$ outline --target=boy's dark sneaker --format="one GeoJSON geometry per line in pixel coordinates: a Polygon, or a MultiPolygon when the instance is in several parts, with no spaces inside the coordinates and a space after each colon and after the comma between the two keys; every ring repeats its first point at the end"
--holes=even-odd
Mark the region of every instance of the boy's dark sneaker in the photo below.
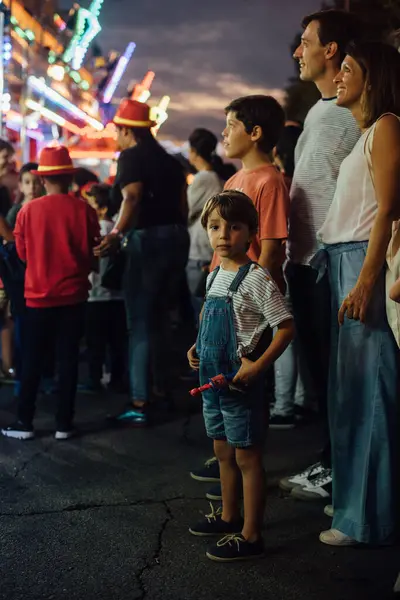
{"type": "Polygon", "coordinates": [[[252,543],[247,541],[242,534],[232,534],[226,536],[217,542],[217,544],[211,545],[206,552],[206,556],[211,560],[221,562],[228,562],[248,560],[252,560],[264,557],[265,550],[262,538],[252,543]]]}
{"type": "Polygon", "coordinates": [[[193,535],[201,537],[228,535],[242,531],[243,525],[243,519],[241,518],[235,522],[226,522],[222,520],[222,507],[220,507],[215,511],[213,506],[210,502],[211,509],[212,509],[211,513],[207,515],[193,527],[189,528],[189,532],[193,535]]]}
{"type": "Polygon", "coordinates": [[[35,437],[34,431],[32,426],[28,426],[18,421],[11,425],[6,428],[1,430],[3,436],[21,440],[29,440],[35,437]]]}
{"type": "MultiPolygon", "coordinates": [[[[206,494],[206,498],[209,500],[216,501],[222,501],[222,497],[221,484],[219,483],[214,486],[208,490],[206,494]]],[[[240,492],[242,498],[243,496],[243,491],[242,482],[240,485],[240,492]]]]}
{"type": "Polygon", "coordinates": [[[108,417],[108,421],[120,425],[143,427],[148,424],[148,417],[146,409],[140,409],[135,407],[131,404],[128,404],[125,410],[117,415],[108,417]]]}
{"type": "Polygon", "coordinates": [[[211,488],[210,488],[206,494],[206,498],[209,500],[216,501],[222,501],[222,496],[221,483],[217,484],[211,488]]]}
{"type": "Polygon", "coordinates": [[[194,479],[198,481],[207,482],[219,482],[220,480],[219,464],[217,459],[214,457],[207,460],[202,468],[194,471],[190,472],[190,476],[194,479]]]}
{"type": "Polygon", "coordinates": [[[295,428],[295,421],[294,416],[282,416],[278,414],[272,414],[269,420],[269,428],[272,429],[287,430],[295,428]]]}

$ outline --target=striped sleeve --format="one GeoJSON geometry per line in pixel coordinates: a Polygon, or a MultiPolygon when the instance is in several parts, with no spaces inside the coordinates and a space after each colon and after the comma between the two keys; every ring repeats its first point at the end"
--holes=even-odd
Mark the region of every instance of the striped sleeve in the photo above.
{"type": "Polygon", "coordinates": [[[288,309],[284,298],[280,292],[276,284],[265,270],[260,268],[255,268],[249,276],[252,291],[254,295],[254,299],[260,310],[271,328],[273,328],[285,321],[293,318],[288,309]]]}

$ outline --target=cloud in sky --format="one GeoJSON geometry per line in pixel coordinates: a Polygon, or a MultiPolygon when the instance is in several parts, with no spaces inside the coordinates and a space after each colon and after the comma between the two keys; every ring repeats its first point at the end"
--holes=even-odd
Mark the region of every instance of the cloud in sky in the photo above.
{"type": "MultiPolygon", "coordinates": [[[[223,109],[230,100],[241,95],[256,93],[270,93],[279,99],[283,98],[283,89],[288,79],[294,72],[289,47],[300,25],[303,16],[320,8],[321,0],[105,0],[100,18],[103,29],[97,40],[105,51],[112,49],[122,51],[130,41],[136,41],[137,47],[118,92],[123,94],[130,80],[140,81],[148,69],[156,72],[150,104],[165,94],[171,95],[170,118],[161,130],[163,135],[185,139],[195,126],[206,126],[220,133],[224,120],[223,109]]],[[[65,0],[64,5],[70,6],[70,2],[65,0]]]]}

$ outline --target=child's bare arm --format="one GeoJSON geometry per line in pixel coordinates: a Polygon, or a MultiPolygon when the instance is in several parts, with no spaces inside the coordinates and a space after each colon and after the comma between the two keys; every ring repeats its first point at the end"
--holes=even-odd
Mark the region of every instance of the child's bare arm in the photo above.
{"type": "Polygon", "coordinates": [[[292,319],[288,319],[278,325],[278,330],[268,348],[258,360],[253,362],[246,358],[242,358],[242,365],[238,372],[233,380],[233,383],[240,383],[245,385],[249,384],[277,360],[287,347],[293,338],[294,336],[294,323],[292,319]]]}
{"type": "Polygon", "coordinates": [[[400,303],[400,279],[398,279],[391,288],[389,293],[390,299],[398,303],[400,303]]]}

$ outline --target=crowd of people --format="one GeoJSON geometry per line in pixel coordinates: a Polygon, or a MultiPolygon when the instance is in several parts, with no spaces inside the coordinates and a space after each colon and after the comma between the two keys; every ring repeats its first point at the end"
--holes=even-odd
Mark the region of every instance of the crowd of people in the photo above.
{"type": "Polygon", "coordinates": [[[149,106],[129,99],[122,100],[114,119],[120,156],[113,187],[74,167],[65,146],[44,148],[38,164],[30,163],[20,169],[17,200],[13,206],[9,190],[15,190],[17,177],[9,167],[13,152],[8,142],[0,142],[0,236],[0,274],[3,284],[2,372],[16,380],[17,421],[2,430],[3,435],[24,440],[34,438],[33,423],[37,393],[50,382],[57,385],[56,439],[67,439],[74,434],[74,409],[82,335],[86,338],[89,378],[82,389],[100,393],[106,364],[111,375],[110,389],[129,393],[129,405],[114,417],[117,424],[147,425],[151,398],[169,402],[172,390],[170,355],[170,312],[188,290],[197,339],[188,351],[190,378],[204,386],[217,375],[224,375],[203,391],[203,413],[207,435],[213,440],[214,457],[191,476],[219,484],[206,495],[223,503],[190,528],[191,535],[222,537],[206,551],[210,559],[220,561],[251,559],[263,556],[262,527],[265,503],[263,448],[267,427],[289,429],[302,417],[317,410],[322,420],[322,452],[313,465],[280,481],[281,488],[301,500],[326,499],[325,513],[334,519],[331,528],[321,533],[320,542],[335,546],[391,543],[396,537],[398,513],[396,502],[399,326],[396,302],[400,302],[398,263],[400,204],[400,53],[386,42],[365,40],[363,26],[352,13],[327,10],[305,17],[302,38],[294,56],[299,62],[301,80],[315,83],[321,95],[302,125],[285,119],[284,109],[272,96],[251,96],[235,99],[225,108],[226,122],[222,140],[227,158],[241,161],[239,172],[216,154],[218,138],[209,130],[198,128],[189,137],[189,160],[194,176],[188,187],[186,170],[153,137],[149,106]],[[274,379],[274,402],[270,414],[265,390],[274,379]],[[239,507],[243,493],[244,515],[239,507]]]}

